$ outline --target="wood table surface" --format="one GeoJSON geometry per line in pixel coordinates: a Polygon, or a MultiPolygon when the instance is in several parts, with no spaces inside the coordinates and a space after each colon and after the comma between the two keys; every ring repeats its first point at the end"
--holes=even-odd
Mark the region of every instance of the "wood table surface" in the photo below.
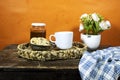
{"type": "Polygon", "coordinates": [[[78,68],[79,60],[81,59],[75,59],[61,60],[47,61],[34,61],[22,58],[17,55],[17,49],[5,49],[1,51],[0,52],[0,68],[28,68],[43,69],[49,69],[47,68],[52,69],[77,69],[78,68]]]}
{"type": "Polygon", "coordinates": [[[74,59],[62,60],[46,61],[35,61],[29,60],[22,58],[17,55],[17,45],[15,44],[8,46],[4,49],[0,51],[0,80],[7,80],[5,79],[12,80],[28,80],[26,79],[33,80],[39,79],[42,80],[53,80],[53,78],[58,80],[69,80],[67,79],[76,80],[80,80],[80,78],[78,68],[79,60],[81,59],[74,59]],[[30,77],[28,77],[24,75],[28,75],[30,77]],[[44,77],[43,75],[44,73],[44,77]],[[17,75],[17,79],[16,77],[17,75]],[[8,74],[10,75],[7,75],[8,74]],[[48,77],[45,77],[46,76],[48,77]]]}

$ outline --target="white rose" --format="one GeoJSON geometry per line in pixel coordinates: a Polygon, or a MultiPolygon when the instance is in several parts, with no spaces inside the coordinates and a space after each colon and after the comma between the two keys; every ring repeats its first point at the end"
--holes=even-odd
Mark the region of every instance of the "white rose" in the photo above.
{"type": "Polygon", "coordinates": [[[105,30],[109,28],[110,26],[109,27],[110,23],[107,21],[108,22],[104,21],[101,21],[99,25],[102,29],[103,30],[105,30]]]}
{"type": "Polygon", "coordinates": [[[80,31],[84,30],[84,28],[83,24],[80,24],[79,28],[79,32],[80,31]]]}
{"type": "Polygon", "coordinates": [[[96,13],[94,13],[91,15],[93,20],[95,21],[99,21],[100,20],[96,13]]]}
{"type": "Polygon", "coordinates": [[[108,21],[107,19],[106,23],[110,28],[111,25],[110,21],[108,21]]]}
{"type": "Polygon", "coordinates": [[[86,14],[81,15],[80,19],[81,17],[81,19],[88,16],[88,14],[84,13],[86,14]]]}

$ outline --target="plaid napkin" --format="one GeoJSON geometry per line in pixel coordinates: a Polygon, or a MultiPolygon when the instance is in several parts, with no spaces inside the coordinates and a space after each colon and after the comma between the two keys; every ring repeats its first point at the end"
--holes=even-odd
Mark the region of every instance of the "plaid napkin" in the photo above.
{"type": "Polygon", "coordinates": [[[79,69],[80,75],[82,79],[83,80],[117,80],[120,75],[120,46],[118,47],[110,47],[106,49],[100,50],[99,50],[92,52],[91,53],[86,51],[83,55],[79,63],[79,69]]]}

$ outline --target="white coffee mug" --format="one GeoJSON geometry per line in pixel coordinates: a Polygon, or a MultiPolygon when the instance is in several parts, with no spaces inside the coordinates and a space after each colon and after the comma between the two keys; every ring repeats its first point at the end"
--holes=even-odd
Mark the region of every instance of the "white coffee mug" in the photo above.
{"type": "Polygon", "coordinates": [[[72,47],[73,39],[73,32],[71,31],[64,31],[60,32],[56,32],[56,33],[49,36],[49,40],[54,43],[55,43],[58,48],[63,49],[68,49],[72,47]],[[52,37],[56,38],[55,39],[55,41],[52,40],[52,37]]]}

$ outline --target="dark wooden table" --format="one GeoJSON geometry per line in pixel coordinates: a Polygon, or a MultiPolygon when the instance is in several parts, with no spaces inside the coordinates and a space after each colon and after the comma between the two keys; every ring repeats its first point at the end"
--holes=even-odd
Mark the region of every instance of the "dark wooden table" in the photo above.
{"type": "Polygon", "coordinates": [[[46,61],[42,62],[38,61],[33,61],[25,59],[18,57],[17,53],[16,55],[17,50],[16,49],[17,45],[11,45],[7,47],[4,50],[0,51],[0,80],[81,80],[78,69],[79,59],[60,60],[52,61],[46,61]]]}
{"type": "MultiPolygon", "coordinates": [[[[16,54],[17,50],[16,47],[18,46],[15,44],[8,46],[4,49],[0,51],[0,80],[81,80],[78,69],[79,60],[81,59],[74,59],[64,60],[48,61],[40,62],[42,61],[35,61],[24,59],[20,57],[16,54]]],[[[106,45],[99,47],[99,49],[103,49],[111,46],[104,46],[106,45]]],[[[91,50],[88,51],[92,52],[91,50]]],[[[120,78],[118,79],[119,80],[120,78]]]]}

